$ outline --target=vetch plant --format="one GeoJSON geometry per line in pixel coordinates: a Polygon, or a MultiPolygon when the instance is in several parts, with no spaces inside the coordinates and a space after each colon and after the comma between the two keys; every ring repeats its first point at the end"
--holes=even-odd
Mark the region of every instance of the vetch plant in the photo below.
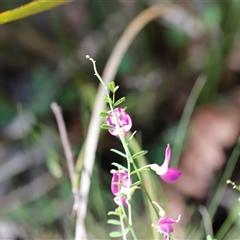
{"type": "Polygon", "coordinates": [[[181,172],[173,168],[169,168],[169,166],[171,158],[171,149],[169,143],[165,151],[165,158],[164,163],[160,166],[156,164],[154,164],[150,165],[151,169],[156,172],[156,174],[160,176],[163,180],[167,182],[171,182],[175,181],[180,177],[181,173],[181,172]]]}
{"type": "Polygon", "coordinates": [[[125,109],[120,108],[116,108],[112,111],[107,112],[112,116],[110,116],[106,117],[107,123],[108,125],[113,127],[113,129],[110,129],[109,132],[111,134],[114,136],[119,136],[119,133],[117,128],[116,127],[116,120],[114,117],[113,113],[116,115],[118,124],[119,124],[119,130],[125,135],[127,135],[130,130],[132,126],[132,121],[130,117],[124,110],[125,109]]]}
{"type": "Polygon", "coordinates": [[[131,192],[131,189],[132,181],[129,177],[127,172],[123,170],[116,170],[114,169],[110,171],[113,175],[111,183],[111,189],[112,193],[116,196],[114,199],[115,202],[120,206],[127,206],[127,197],[130,196],[131,192]]]}
{"type": "MultiPolygon", "coordinates": [[[[116,137],[120,140],[124,150],[124,152],[114,149],[110,150],[126,159],[126,167],[114,162],[111,164],[117,168],[110,171],[112,178],[110,186],[112,194],[115,195],[113,199],[117,206],[115,210],[108,213],[109,216],[117,216],[119,220],[113,218],[108,220],[108,224],[119,225],[119,231],[111,232],[109,237],[121,237],[126,240],[129,232],[131,234],[131,238],[135,240],[138,239],[134,229],[134,226],[132,216],[132,206],[131,201],[134,196],[135,190],[139,191],[143,189],[143,179],[141,176],[141,171],[154,170],[159,177],[166,182],[172,182],[177,180],[180,176],[181,172],[173,168],[169,168],[171,157],[171,149],[169,144],[167,145],[165,153],[165,159],[162,165],[160,167],[157,163],[147,165],[137,169],[135,162],[138,157],[145,155],[148,151],[144,150],[132,154],[129,148],[129,144],[136,132],[132,134],[130,132],[132,125],[132,120],[130,116],[126,111],[127,108],[122,108],[118,106],[125,101],[125,97],[123,97],[118,100],[115,99],[115,94],[119,87],[114,82],[110,82],[107,87],[97,71],[95,61],[88,56],[86,56],[93,64],[94,74],[99,80],[105,90],[106,96],[103,100],[108,103],[110,110],[102,112],[99,114],[106,119],[106,123],[102,124],[100,128],[108,130],[110,134],[116,137]],[[134,182],[132,179],[133,175],[137,176],[138,180],[134,182]]],[[[149,199],[153,208],[157,207],[159,211],[158,215],[159,219],[156,225],[149,223],[149,227],[153,226],[165,239],[170,240],[172,236],[170,236],[173,231],[173,224],[176,224],[180,220],[180,216],[175,220],[165,216],[165,211],[160,207],[158,203],[149,199]]],[[[144,188],[143,194],[147,194],[147,189],[144,188]]]]}
{"type": "Polygon", "coordinates": [[[165,216],[165,211],[160,207],[158,203],[153,201],[152,203],[156,205],[157,206],[159,210],[159,214],[160,218],[158,222],[154,227],[157,228],[158,232],[164,237],[168,240],[170,240],[170,233],[172,233],[174,229],[173,228],[173,224],[178,222],[180,219],[181,215],[178,216],[177,220],[172,219],[165,216]]]}

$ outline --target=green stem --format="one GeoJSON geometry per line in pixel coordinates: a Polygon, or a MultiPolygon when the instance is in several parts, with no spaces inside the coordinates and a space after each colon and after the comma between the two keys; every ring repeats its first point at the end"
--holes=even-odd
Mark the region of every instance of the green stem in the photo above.
{"type": "Polygon", "coordinates": [[[148,171],[150,166],[151,165],[147,165],[143,167],[131,172],[131,175],[144,171],[148,171]]]}
{"type": "Polygon", "coordinates": [[[204,76],[199,76],[192,90],[188,99],[181,118],[176,134],[173,147],[172,156],[172,164],[176,167],[178,163],[184,144],[184,141],[187,133],[187,129],[190,121],[191,116],[199,96],[204,85],[206,80],[204,76]]]}
{"type": "Polygon", "coordinates": [[[240,151],[240,144],[238,143],[237,143],[231,155],[224,172],[218,187],[216,188],[218,189],[211,202],[209,206],[209,213],[212,219],[214,215],[218,206],[218,205],[222,198],[225,190],[226,188],[226,183],[225,185],[226,180],[230,177],[237,162],[240,151]]]}
{"type": "MultiPolygon", "coordinates": [[[[113,116],[116,120],[116,128],[119,134],[119,137],[125,152],[127,157],[127,158],[128,178],[130,179],[131,168],[131,164],[129,163],[133,162],[133,160],[130,152],[128,146],[128,144],[123,133],[123,131],[121,131],[121,129],[117,120],[118,118],[115,113],[112,99],[111,99],[109,94],[108,89],[100,75],[98,73],[96,66],[96,61],[87,55],[86,57],[93,63],[94,73],[94,75],[98,78],[104,89],[107,97],[109,99],[108,103],[113,116]]],[[[132,225],[131,207],[129,203],[128,206],[128,217],[129,225],[132,226],[132,225]]],[[[129,197],[128,198],[129,200],[129,197]]]]}
{"type": "Polygon", "coordinates": [[[228,215],[228,216],[224,222],[221,227],[218,231],[215,237],[217,238],[215,239],[227,239],[226,236],[226,235],[229,231],[229,228],[230,230],[232,225],[233,227],[234,222],[237,222],[239,217],[238,212],[239,207],[238,206],[234,206],[236,207],[233,207],[231,212],[228,215]]]}
{"type": "MultiPolygon", "coordinates": [[[[124,229],[125,229],[124,225],[123,216],[120,216],[120,220],[122,233],[124,233],[124,229]]],[[[127,240],[126,235],[126,234],[121,235],[123,236],[123,240],[127,240]]]]}
{"type": "Polygon", "coordinates": [[[128,215],[129,218],[128,219],[129,224],[131,227],[132,229],[132,216],[131,205],[128,201],[128,200],[127,198],[128,212],[129,217],[128,215]]]}
{"type": "MultiPolygon", "coordinates": [[[[131,225],[130,227],[128,220],[127,222],[128,226],[134,240],[138,240],[138,239],[133,228],[132,227],[131,225]]],[[[127,218],[127,216],[125,211],[123,207],[123,210],[124,218],[128,219],[127,218]]]]}
{"type": "MultiPolygon", "coordinates": [[[[149,210],[151,222],[153,223],[157,222],[158,218],[158,213],[152,203],[152,199],[157,199],[157,193],[154,189],[153,187],[154,183],[151,178],[151,177],[148,172],[140,172],[142,173],[137,172],[138,177],[142,184],[144,191],[146,197],[144,198],[145,206],[147,206],[149,210]]],[[[145,156],[141,156],[138,159],[137,164],[137,166],[135,162],[133,162],[134,169],[142,168],[142,167],[146,166],[148,162],[145,156]]],[[[133,137],[129,143],[129,147],[135,152],[139,152],[141,149],[136,139],[133,137]]],[[[159,233],[154,229],[152,229],[153,240],[154,239],[159,239],[159,233]]]]}

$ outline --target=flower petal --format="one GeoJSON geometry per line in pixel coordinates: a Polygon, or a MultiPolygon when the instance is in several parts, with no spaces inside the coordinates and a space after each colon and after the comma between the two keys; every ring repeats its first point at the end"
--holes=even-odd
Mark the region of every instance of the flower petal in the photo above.
{"type": "Polygon", "coordinates": [[[159,230],[160,228],[160,232],[169,233],[173,232],[174,229],[173,228],[172,224],[162,224],[161,226],[160,224],[159,230]]]}
{"type": "Polygon", "coordinates": [[[125,197],[119,196],[118,196],[114,198],[115,203],[120,206],[127,206],[127,202],[125,197]]]}
{"type": "Polygon", "coordinates": [[[165,158],[163,164],[160,166],[156,164],[152,164],[151,169],[155,171],[156,171],[157,174],[161,176],[162,175],[166,174],[168,171],[168,167],[170,163],[171,157],[171,149],[169,144],[168,143],[165,151],[165,158]]]}
{"type": "Polygon", "coordinates": [[[165,151],[165,161],[169,162],[168,163],[168,166],[170,164],[171,156],[171,149],[169,144],[168,143],[165,151]]]}
{"type": "Polygon", "coordinates": [[[126,123],[123,127],[123,128],[125,135],[129,132],[132,126],[132,121],[129,115],[127,113],[126,118],[126,123]]]}
{"type": "Polygon", "coordinates": [[[165,175],[168,171],[168,162],[165,160],[163,164],[156,169],[156,174],[160,176],[165,175]]]}
{"type": "Polygon", "coordinates": [[[174,231],[172,224],[177,223],[180,219],[181,215],[179,215],[177,220],[172,219],[167,217],[164,217],[160,218],[157,224],[158,231],[162,234],[165,234],[163,235],[169,236],[168,233],[170,233],[174,231]]]}
{"type": "Polygon", "coordinates": [[[115,194],[116,198],[114,198],[114,200],[118,205],[122,206],[126,206],[126,197],[124,196],[128,196],[132,194],[132,190],[134,189],[131,189],[132,181],[127,172],[123,170],[118,170],[112,169],[110,172],[113,174],[111,182],[111,190],[114,196],[115,194]]]}
{"type": "MultiPolygon", "coordinates": [[[[119,126],[121,131],[125,134],[123,135],[127,135],[130,130],[132,126],[132,122],[131,117],[123,110],[125,109],[120,108],[116,108],[113,110],[115,114],[115,117],[111,116],[106,117],[107,123],[110,126],[114,127],[114,129],[109,130],[109,133],[115,136],[119,136],[119,129],[116,129],[117,122],[119,126]]],[[[113,112],[111,111],[109,111],[110,114],[113,115],[113,112]]]]}
{"type": "Polygon", "coordinates": [[[130,188],[131,184],[132,186],[132,182],[131,177],[130,179],[127,172],[125,172],[120,175],[121,181],[123,186],[127,188],[130,188]]]}
{"type": "Polygon", "coordinates": [[[157,224],[157,225],[166,224],[170,224],[179,222],[181,215],[179,215],[177,219],[177,220],[172,219],[167,217],[163,217],[160,219],[159,220],[157,224]]]}
{"type": "Polygon", "coordinates": [[[111,190],[112,192],[115,196],[118,195],[118,194],[120,190],[120,186],[119,171],[118,171],[114,169],[113,168],[110,172],[113,174],[111,182],[111,190]]]}
{"type": "Polygon", "coordinates": [[[173,168],[168,168],[167,173],[166,173],[162,175],[159,176],[166,182],[173,182],[175,181],[180,177],[181,173],[181,172],[173,168]]]}

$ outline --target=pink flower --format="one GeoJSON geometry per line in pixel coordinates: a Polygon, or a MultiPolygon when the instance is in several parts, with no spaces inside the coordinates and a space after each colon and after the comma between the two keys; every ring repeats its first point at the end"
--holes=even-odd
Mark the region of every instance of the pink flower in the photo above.
{"type": "MultiPolygon", "coordinates": [[[[130,130],[132,126],[132,121],[129,115],[121,108],[116,108],[115,107],[114,112],[118,120],[117,121],[121,131],[125,134],[123,135],[127,135],[130,130]]],[[[119,136],[119,131],[117,127],[116,126],[116,121],[112,113],[112,111],[107,112],[110,113],[112,115],[111,117],[109,116],[106,118],[107,122],[108,125],[114,127],[114,129],[110,129],[109,132],[110,134],[115,136],[119,136]]]]}
{"type": "Polygon", "coordinates": [[[156,226],[158,230],[158,232],[160,232],[162,236],[168,240],[172,239],[170,237],[170,232],[171,234],[174,230],[172,225],[175,223],[179,222],[181,216],[179,215],[177,220],[176,220],[166,217],[165,216],[160,218],[156,226]]]}
{"type": "Polygon", "coordinates": [[[159,214],[160,218],[156,226],[152,225],[157,228],[158,232],[160,232],[163,237],[168,240],[171,240],[170,235],[174,230],[172,225],[175,223],[179,222],[181,215],[179,215],[177,220],[172,219],[165,216],[165,212],[160,206],[157,202],[153,201],[152,203],[157,206],[158,210],[159,210],[159,214]]]}
{"type": "Polygon", "coordinates": [[[109,171],[113,174],[111,184],[111,190],[114,196],[115,195],[117,197],[113,198],[117,205],[122,206],[127,206],[127,196],[132,193],[130,188],[132,184],[132,180],[129,177],[127,172],[123,170],[118,170],[112,169],[114,170],[109,171]]]}
{"type": "Polygon", "coordinates": [[[157,164],[151,164],[151,169],[157,173],[163,180],[167,182],[171,182],[175,181],[180,177],[181,173],[181,172],[173,168],[170,168],[168,167],[170,163],[171,157],[171,149],[169,143],[165,151],[165,158],[164,163],[160,166],[157,164]]]}
{"type": "Polygon", "coordinates": [[[115,203],[120,206],[127,206],[127,201],[126,197],[120,196],[116,196],[114,199],[115,203]]]}

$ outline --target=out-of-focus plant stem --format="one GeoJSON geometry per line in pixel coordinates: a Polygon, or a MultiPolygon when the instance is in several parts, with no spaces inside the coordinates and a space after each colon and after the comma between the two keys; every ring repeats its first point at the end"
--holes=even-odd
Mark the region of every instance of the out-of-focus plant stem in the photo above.
{"type": "Polygon", "coordinates": [[[37,0],[21,6],[17,8],[0,13],[0,24],[2,24],[10,22],[24,18],[50,9],[67,3],[73,1],[71,0],[57,0],[59,1],[51,0],[48,1],[44,0],[37,0]]]}
{"type": "Polygon", "coordinates": [[[238,159],[240,152],[240,144],[238,143],[237,143],[233,150],[231,155],[226,166],[220,182],[217,188],[217,190],[214,196],[209,205],[209,213],[212,220],[213,218],[213,217],[222,198],[227,185],[226,184],[226,180],[229,179],[234,169],[238,159]]]}
{"type": "Polygon", "coordinates": [[[173,153],[172,155],[173,161],[172,161],[175,168],[179,160],[184,144],[184,140],[186,136],[187,132],[187,129],[195,106],[197,102],[199,96],[204,86],[206,80],[204,76],[199,76],[192,90],[185,107],[179,124],[175,138],[174,143],[173,153]]]}

